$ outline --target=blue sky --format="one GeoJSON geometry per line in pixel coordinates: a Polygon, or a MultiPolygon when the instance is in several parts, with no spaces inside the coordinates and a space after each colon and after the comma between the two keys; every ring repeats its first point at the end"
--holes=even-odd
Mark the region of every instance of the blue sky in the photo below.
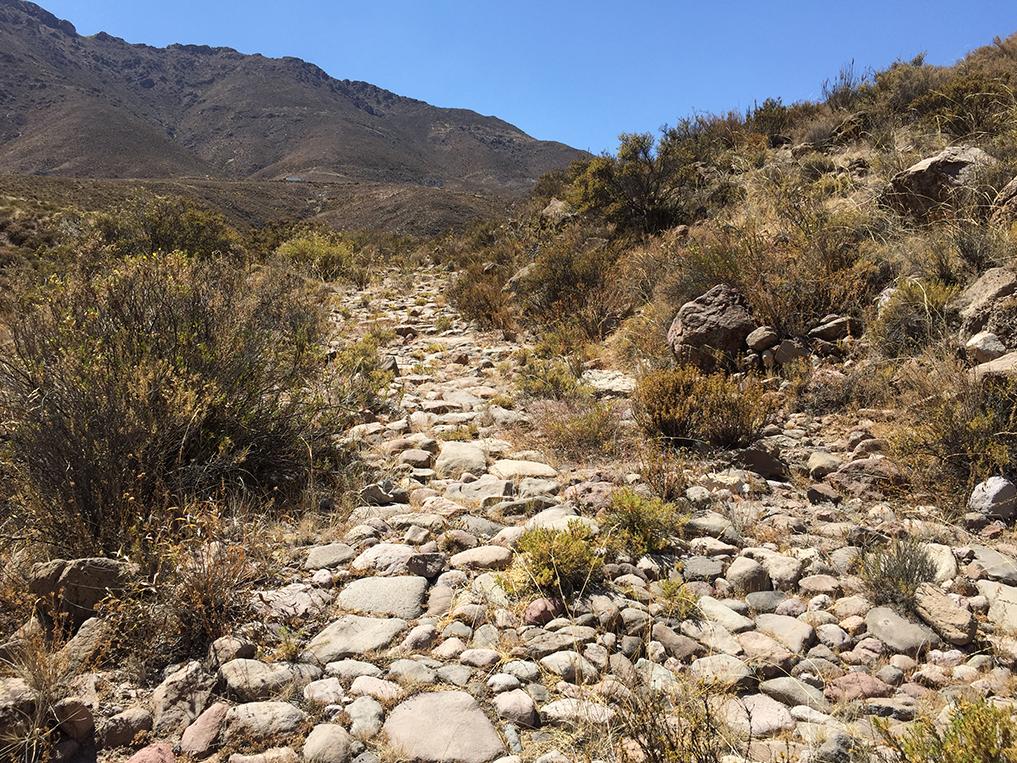
{"type": "Polygon", "coordinates": [[[337,78],[360,79],[437,105],[469,108],[506,119],[539,138],[559,140],[595,152],[614,148],[619,132],[653,130],[686,114],[744,109],[770,95],[789,101],[817,96],[823,82],[852,60],[856,68],[881,67],[925,50],[931,63],[952,63],[970,49],[1017,31],[1017,3],[1010,0],[970,0],[963,4],[938,0],[854,0],[849,3],[779,0],[672,2],[575,0],[242,0],[41,0],[46,9],[73,22],[84,35],[103,30],[127,40],[161,46],[174,42],[222,45],[272,56],[293,55],[313,62],[337,78]]]}

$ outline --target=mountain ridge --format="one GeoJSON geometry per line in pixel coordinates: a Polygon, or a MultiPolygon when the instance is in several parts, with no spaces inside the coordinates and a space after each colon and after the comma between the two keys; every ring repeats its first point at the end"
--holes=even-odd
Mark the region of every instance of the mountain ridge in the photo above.
{"type": "Polygon", "coordinates": [[[128,42],[104,32],[82,37],[71,23],[26,0],[0,0],[0,133],[0,172],[119,178],[203,177],[230,180],[354,180],[402,183],[499,194],[518,194],[528,190],[539,176],[586,154],[557,142],[536,140],[505,120],[464,109],[438,107],[362,81],[335,79],[315,64],[293,57],[271,58],[223,47],[177,43],[163,48],[128,42]]]}

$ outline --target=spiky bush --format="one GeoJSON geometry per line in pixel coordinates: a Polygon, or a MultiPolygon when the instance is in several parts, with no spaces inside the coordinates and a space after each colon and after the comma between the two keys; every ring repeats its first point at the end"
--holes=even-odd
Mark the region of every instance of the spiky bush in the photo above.
{"type": "Polygon", "coordinates": [[[908,608],[913,605],[916,590],[922,583],[934,581],[935,575],[935,566],[921,543],[911,538],[895,539],[884,545],[864,552],[861,556],[859,574],[866,585],[872,598],[876,603],[908,608]]]}
{"type": "Polygon", "coordinates": [[[569,522],[565,529],[536,528],[526,531],[516,543],[517,558],[508,577],[509,587],[516,591],[535,590],[549,596],[567,598],[586,589],[599,581],[602,573],[603,561],[594,543],[594,535],[587,525],[577,520],[569,522]]]}

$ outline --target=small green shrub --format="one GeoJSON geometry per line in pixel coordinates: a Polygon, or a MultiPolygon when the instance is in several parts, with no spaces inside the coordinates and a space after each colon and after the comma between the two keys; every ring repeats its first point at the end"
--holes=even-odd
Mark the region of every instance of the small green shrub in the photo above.
{"type": "Polygon", "coordinates": [[[633,406],[637,421],[651,435],[665,437],[680,444],[703,443],[718,446],[744,446],[758,439],[760,431],[769,421],[774,411],[773,403],[765,393],[759,381],[752,377],[736,381],[721,373],[707,375],[690,365],[677,368],[651,372],[640,378],[633,396],[633,406]]]}
{"type": "Polygon", "coordinates": [[[985,699],[969,700],[962,699],[952,708],[945,728],[940,728],[933,722],[923,719],[915,722],[900,737],[893,734],[887,726],[880,724],[879,729],[883,740],[896,754],[900,763],[1017,763],[1017,725],[1010,707],[1002,705],[996,705],[985,699]]]}
{"type": "Polygon", "coordinates": [[[470,265],[453,280],[446,292],[449,301],[463,316],[485,328],[503,330],[512,330],[516,322],[516,316],[510,293],[505,290],[505,277],[500,271],[487,269],[478,262],[470,265]]]}
{"type": "Polygon", "coordinates": [[[702,619],[702,614],[698,606],[698,597],[682,580],[668,579],[660,582],[660,591],[659,602],[666,617],[679,621],[689,620],[697,621],[702,619]]]}
{"type": "Polygon", "coordinates": [[[535,398],[547,398],[555,400],[574,400],[588,395],[588,389],[580,380],[571,365],[562,360],[527,358],[527,362],[520,367],[516,382],[518,390],[522,395],[535,398]]]}
{"type": "Polygon", "coordinates": [[[620,735],[626,742],[619,759],[626,761],[638,760],[647,763],[718,763],[739,752],[739,743],[718,714],[709,690],[692,682],[685,681],[665,690],[640,687],[619,701],[616,706],[620,735]]]}
{"type": "Polygon", "coordinates": [[[633,558],[638,558],[647,554],[658,553],[668,550],[682,534],[683,525],[686,518],[676,505],[657,498],[648,498],[628,488],[616,491],[598,521],[610,547],[633,558]]]}
{"type": "Polygon", "coordinates": [[[357,250],[353,243],[343,238],[341,234],[312,231],[291,238],[280,245],[276,251],[277,255],[283,262],[300,270],[317,279],[328,282],[346,280],[363,289],[370,281],[372,262],[366,249],[357,250]]]}
{"type": "Polygon", "coordinates": [[[868,334],[875,346],[887,357],[893,358],[916,355],[931,345],[943,340],[949,331],[946,307],[957,290],[938,282],[926,282],[907,280],[900,284],[868,328],[868,334]]]}
{"type": "Polygon", "coordinates": [[[516,543],[517,558],[508,577],[508,588],[517,591],[535,590],[547,596],[566,598],[583,591],[600,581],[604,559],[598,554],[592,531],[582,522],[573,520],[563,530],[540,528],[527,530],[516,543]]]}
{"type": "Polygon", "coordinates": [[[91,218],[89,236],[92,240],[88,247],[117,258],[121,258],[179,251],[195,257],[207,257],[238,254],[241,248],[241,238],[222,214],[208,209],[191,200],[180,197],[152,197],[129,202],[107,212],[97,213],[91,218]]]}
{"type": "Polygon", "coordinates": [[[934,581],[936,571],[933,562],[920,542],[910,537],[891,541],[886,545],[866,551],[861,555],[859,573],[875,603],[909,608],[913,605],[915,593],[921,583],[934,581]]]}

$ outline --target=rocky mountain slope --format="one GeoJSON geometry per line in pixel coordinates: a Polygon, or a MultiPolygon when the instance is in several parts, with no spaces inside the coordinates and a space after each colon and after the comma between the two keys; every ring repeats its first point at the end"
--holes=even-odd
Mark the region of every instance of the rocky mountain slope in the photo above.
{"type": "Polygon", "coordinates": [[[333,79],[318,67],[294,58],[272,59],[228,49],[176,44],[164,49],[132,44],[106,34],[79,36],[71,24],[24,0],[1,0],[0,17],[0,172],[98,177],[160,178],[186,176],[239,179],[365,180],[501,193],[525,191],[544,172],[565,165],[583,154],[560,143],[538,141],[504,121],[461,109],[438,108],[365,83],[333,79]]]}
{"type": "MultiPolygon", "coordinates": [[[[411,278],[393,271],[365,292],[338,324],[342,333],[385,325],[393,338],[383,350],[399,370],[397,408],[343,435],[389,479],[367,486],[348,520],[303,536],[295,527],[273,545],[275,585],[251,594],[260,619],[215,642],[206,657],[169,668],[158,686],[140,689],[109,671],[76,678],[61,706],[78,720],[60,727],[70,750],[97,750],[104,761],[432,761],[523,761],[620,760],[629,696],[642,685],[667,692],[703,686],[715,719],[695,733],[720,734],[731,760],[877,760],[878,722],[894,728],[928,713],[944,697],[988,696],[1010,702],[1017,556],[1004,538],[977,530],[1013,500],[991,484],[971,506],[981,520],[962,527],[902,512],[882,495],[891,474],[879,433],[891,411],[861,410],[835,418],[795,414],[766,428],[762,441],[730,460],[685,463],[690,514],[680,543],[659,554],[605,565],[603,584],[577,600],[508,593],[506,575],[521,553],[516,543],[524,531],[581,523],[595,532],[613,493],[650,477],[630,458],[606,460],[591,452],[566,460],[544,449],[533,425],[539,409],[511,402],[522,373],[520,344],[472,326],[438,300],[446,274],[424,270],[411,278]],[[902,533],[912,537],[934,566],[909,615],[876,603],[857,571],[858,560],[874,540],[902,533]],[[667,582],[681,579],[696,603],[692,613],[674,609],[667,582]]],[[[89,591],[122,587],[126,569],[111,559],[40,564],[31,574],[32,591],[44,598],[58,590],[79,631],[59,654],[72,665],[90,664],[102,650],[105,621],[95,618],[89,591]]],[[[583,379],[604,403],[627,411],[634,380],[615,371],[589,370],[583,379]]],[[[15,678],[0,683],[0,714],[32,703],[32,692],[15,678]]],[[[822,334],[850,342],[850,323],[833,319],[822,334]]]]}

